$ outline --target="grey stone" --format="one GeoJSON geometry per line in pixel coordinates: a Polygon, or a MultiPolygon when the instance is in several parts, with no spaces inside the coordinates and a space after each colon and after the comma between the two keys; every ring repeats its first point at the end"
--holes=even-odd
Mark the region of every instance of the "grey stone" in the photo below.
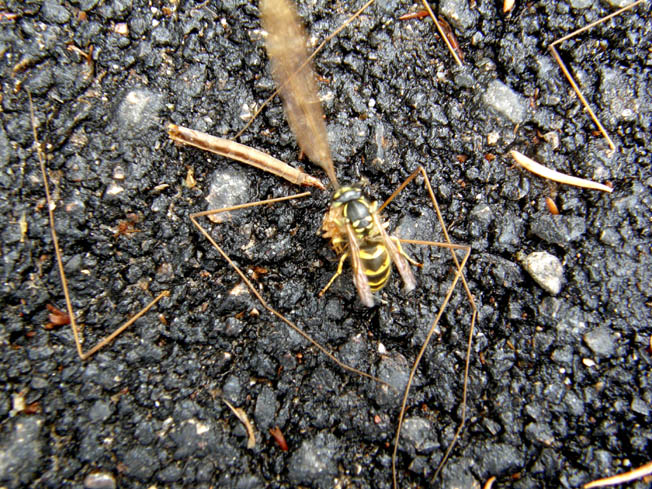
{"type": "Polygon", "coordinates": [[[409,453],[413,454],[417,452],[422,453],[428,453],[439,447],[439,444],[433,436],[434,431],[432,423],[427,419],[419,417],[406,418],[403,424],[401,435],[402,447],[406,447],[409,453]]]}
{"type": "Polygon", "coordinates": [[[41,435],[41,430],[43,423],[42,418],[31,416],[21,416],[10,420],[4,427],[3,440],[0,444],[0,483],[9,489],[29,486],[39,470],[43,448],[43,441],[41,435]]]}
{"type": "Polygon", "coordinates": [[[525,431],[526,437],[531,441],[535,443],[540,444],[544,446],[552,446],[554,442],[554,435],[550,426],[546,423],[536,422],[538,423],[531,423],[526,426],[525,431]]]}
{"type": "Polygon", "coordinates": [[[155,455],[154,450],[146,447],[136,447],[131,449],[125,454],[123,462],[125,467],[125,472],[128,476],[133,477],[143,482],[147,482],[159,468],[160,465],[158,460],[155,455]]]}
{"type": "Polygon", "coordinates": [[[499,80],[493,80],[488,86],[483,96],[483,100],[486,105],[502,116],[515,124],[519,124],[524,122],[526,118],[527,108],[527,100],[499,80]]]}
{"type": "Polygon", "coordinates": [[[583,337],[584,341],[594,354],[601,357],[611,357],[615,352],[615,341],[608,328],[604,327],[600,327],[588,332],[583,337]]]}
{"type": "Polygon", "coordinates": [[[546,252],[535,252],[523,257],[519,257],[524,268],[530,275],[544,290],[553,295],[557,295],[560,291],[564,278],[562,265],[558,258],[546,252]]]}
{"type": "Polygon", "coordinates": [[[469,2],[465,0],[443,0],[440,5],[440,13],[450,21],[453,27],[461,31],[465,31],[474,27],[478,16],[477,12],[469,8],[469,2]]]}
{"type": "Polygon", "coordinates": [[[570,0],[570,4],[572,8],[577,9],[585,9],[592,6],[594,4],[594,0],[570,0]]]}
{"type": "Polygon", "coordinates": [[[274,392],[270,387],[264,385],[257,399],[254,415],[257,427],[261,430],[266,430],[273,426],[276,412],[278,405],[274,392]]]}
{"type": "Polygon", "coordinates": [[[339,447],[339,443],[335,436],[329,433],[321,433],[312,439],[304,441],[296,452],[292,456],[288,466],[289,476],[292,481],[296,484],[305,484],[314,485],[321,488],[328,488],[333,487],[333,480],[338,475],[337,460],[337,455],[339,447]]]}
{"type": "Polygon", "coordinates": [[[586,223],[583,218],[575,216],[568,216],[544,214],[535,220],[530,228],[530,232],[549,243],[563,245],[579,239],[585,234],[586,228],[586,223]]]}
{"type": "Polygon", "coordinates": [[[115,478],[112,474],[104,472],[95,472],[88,475],[84,480],[84,489],[116,489],[117,485],[115,478]]]}
{"type": "Polygon", "coordinates": [[[69,11],[63,6],[55,0],[48,0],[43,3],[42,13],[45,19],[51,22],[59,24],[64,24],[69,21],[71,15],[69,11]]]}
{"type": "Polygon", "coordinates": [[[89,412],[89,416],[90,420],[94,423],[103,422],[110,418],[114,411],[112,406],[110,403],[103,400],[97,400],[91,408],[89,412]]]}
{"type": "Polygon", "coordinates": [[[634,398],[631,404],[631,410],[646,417],[649,413],[649,407],[645,401],[640,398],[636,397],[637,398],[634,398]]]}

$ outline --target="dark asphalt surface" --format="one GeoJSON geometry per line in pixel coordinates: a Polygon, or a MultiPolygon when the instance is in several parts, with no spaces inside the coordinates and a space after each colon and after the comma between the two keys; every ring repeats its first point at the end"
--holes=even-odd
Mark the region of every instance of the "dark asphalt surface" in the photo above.
{"type": "MultiPolygon", "coordinates": [[[[273,89],[256,6],[244,1],[159,3],[134,0],[47,2],[5,2],[1,16],[0,200],[3,278],[0,296],[0,486],[44,488],[391,487],[391,448],[400,400],[371,381],[345,372],[260,307],[187,217],[206,208],[211,186],[218,188],[218,202],[243,202],[291,194],[300,190],[274,176],[169,141],[164,127],[171,122],[231,138],[273,89]],[[171,294],[107,348],[86,362],[79,361],[69,327],[46,330],[49,305],[64,308],[30,122],[27,90],[32,93],[57,207],[56,222],[74,304],[88,348],[164,289],[171,294]],[[221,399],[243,409],[255,427],[257,444],[248,450],[245,429],[221,399]],[[290,449],[282,452],[268,432],[275,425],[283,432],[290,449]],[[197,184],[185,186],[191,169],[197,184]],[[81,56],[92,49],[92,64],[81,56]]],[[[477,487],[494,475],[500,488],[579,487],[590,480],[640,466],[650,460],[652,390],[650,339],[652,335],[651,186],[652,29],[648,2],[558,48],[618,147],[612,156],[546,49],[552,41],[616,9],[602,0],[518,3],[511,15],[501,14],[502,2],[447,0],[433,6],[448,14],[466,59],[463,69],[455,66],[429,19],[399,21],[398,16],[416,9],[410,2],[380,0],[318,54],[315,65],[339,180],[364,183],[371,198],[383,200],[419,165],[426,167],[453,240],[474,248],[465,273],[479,311],[471,359],[467,426],[440,478],[431,478],[458,424],[470,308],[461,288],[456,291],[420,367],[411,396],[398,460],[400,487],[477,487]],[[508,152],[514,148],[560,171],[614,185],[612,194],[554,185],[513,166],[508,152]],[[523,256],[545,251],[563,263],[561,292],[552,296],[524,270],[523,256]],[[561,215],[551,216],[545,198],[554,197],[561,215]]],[[[318,233],[330,193],[316,190],[308,199],[241,212],[222,225],[205,224],[274,305],[349,364],[401,386],[454,274],[447,251],[407,248],[422,263],[416,291],[406,297],[397,275],[381,295],[383,302],[371,310],[359,305],[348,269],[322,299],[317,294],[335,271],[337,258],[318,233]]],[[[326,179],[322,171],[302,160],[276,100],[240,140],[326,179]]],[[[385,213],[391,230],[403,237],[443,239],[422,184],[409,187],[385,213]]],[[[344,21],[354,6],[316,0],[298,6],[315,45],[344,21]]]]}

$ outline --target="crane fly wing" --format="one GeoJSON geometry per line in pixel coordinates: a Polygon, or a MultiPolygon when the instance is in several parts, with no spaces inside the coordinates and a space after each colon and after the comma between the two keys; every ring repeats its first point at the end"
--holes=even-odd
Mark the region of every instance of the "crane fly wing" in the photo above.
{"type": "Polygon", "coordinates": [[[352,268],[354,283],[361,301],[366,307],[373,307],[374,303],[374,299],[360,258],[360,250],[356,235],[348,223],[346,227],[349,245],[349,255],[351,259],[352,268]]]}
{"type": "Polygon", "coordinates": [[[383,224],[378,216],[376,212],[371,212],[372,218],[380,234],[392,261],[396,267],[404,283],[406,292],[409,292],[415,289],[416,285],[416,280],[408,262],[406,259],[401,253],[394,242],[385,230],[383,224]]]}
{"type": "Polygon", "coordinates": [[[267,33],[266,47],[272,66],[272,74],[281,94],[289,124],[294,133],[300,147],[310,160],[325,170],[333,185],[338,186],[328,143],[323,111],[318,97],[314,76],[310,63],[306,63],[308,56],[305,33],[295,9],[287,0],[262,0],[260,4],[262,24],[267,33]]]}

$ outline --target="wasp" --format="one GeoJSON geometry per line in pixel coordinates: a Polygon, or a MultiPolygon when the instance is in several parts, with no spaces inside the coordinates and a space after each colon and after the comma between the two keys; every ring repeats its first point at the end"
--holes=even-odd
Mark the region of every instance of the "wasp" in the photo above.
{"type": "Polygon", "coordinates": [[[322,224],[323,236],[331,240],[331,246],[341,257],[337,270],[329,282],[319,294],[322,295],[342,272],[344,262],[350,255],[354,282],[361,301],[365,306],[370,307],[374,305],[373,293],[380,291],[388,282],[391,272],[391,264],[394,263],[404,282],[406,292],[412,291],[416,286],[416,281],[408,263],[419,265],[405,254],[398,239],[388,235],[386,231],[387,223],[382,223],[377,211],[378,206],[376,202],[369,202],[359,186],[344,186],[334,192],[329,210],[325,216],[322,224]]]}

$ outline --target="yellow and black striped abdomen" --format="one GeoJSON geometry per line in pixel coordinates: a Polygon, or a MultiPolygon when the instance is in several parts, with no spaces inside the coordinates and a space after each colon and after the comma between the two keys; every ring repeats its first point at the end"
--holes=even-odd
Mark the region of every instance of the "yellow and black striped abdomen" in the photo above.
{"type": "Polygon", "coordinates": [[[376,292],[383,288],[386,284],[391,273],[391,260],[389,255],[387,249],[382,242],[365,241],[360,244],[359,256],[364,273],[367,278],[371,291],[376,292]]]}

